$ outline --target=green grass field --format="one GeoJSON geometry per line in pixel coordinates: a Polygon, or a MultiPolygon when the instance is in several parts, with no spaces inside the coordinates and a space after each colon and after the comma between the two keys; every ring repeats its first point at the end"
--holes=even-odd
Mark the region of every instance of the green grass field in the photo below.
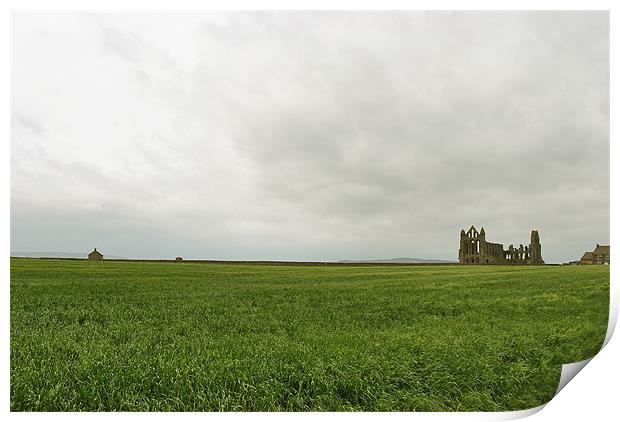
{"type": "Polygon", "coordinates": [[[557,386],[561,364],[593,357],[602,345],[607,326],[609,299],[609,266],[324,266],[292,266],[107,262],[56,260],[11,259],[11,411],[92,410],[229,411],[309,410],[318,411],[447,411],[494,411],[530,408],[551,400],[557,386]]]}

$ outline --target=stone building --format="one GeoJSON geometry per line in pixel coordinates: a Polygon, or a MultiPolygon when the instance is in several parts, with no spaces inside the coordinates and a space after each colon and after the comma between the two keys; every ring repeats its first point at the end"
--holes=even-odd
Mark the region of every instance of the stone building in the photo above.
{"type": "Polygon", "coordinates": [[[95,247],[94,250],[90,253],[88,255],[88,260],[95,261],[101,261],[103,260],[103,256],[100,252],[99,253],[95,247]]]}
{"type": "Polygon", "coordinates": [[[589,265],[593,264],[593,258],[594,260],[593,253],[591,252],[585,252],[581,259],[580,260],[580,264],[583,265],[589,265]]]}
{"type": "Polygon", "coordinates": [[[582,265],[609,265],[609,245],[600,245],[597,243],[593,251],[584,253],[579,262],[582,265]]]}
{"type": "Polygon", "coordinates": [[[608,245],[604,246],[598,244],[593,252],[593,262],[596,264],[610,264],[610,246],[608,245]]]}
{"type": "Polygon", "coordinates": [[[601,245],[597,244],[595,249],[591,252],[585,252],[580,261],[580,265],[601,265],[610,264],[610,245],[601,245]]]}
{"type": "Polygon", "coordinates": [[[541,249],[540,238],[537,230],[532,230],[531,235],[530,244],[524,247],[521,243],[517,249],[512,244],[505,250],[503,244],[490,242],[486,241],[485,229],[482,227],[479,233],[473,225],[467,232],[461,229],[460,238],[459,263],[466,264],[517,264],[540,265],[544,264],[541,253],[541,249]]]}

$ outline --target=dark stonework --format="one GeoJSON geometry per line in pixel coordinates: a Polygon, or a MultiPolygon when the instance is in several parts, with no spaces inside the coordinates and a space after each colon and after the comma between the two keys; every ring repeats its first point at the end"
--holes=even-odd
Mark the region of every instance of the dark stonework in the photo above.
{"type": "Polygon", "coordinates": [[[90,253],[88,255],[88,260],[95,261],[101,261],[103,260],[103,256],[95,247],[94,250],[90,253]]]}
{"type": "Polygon", "coordinates": [[[466,264],[516,264],[539,265],[544,264],[541,253],[541,249],[540,238],[537,230],[532,230],[530,244],[524,247],[521,243],[517,249],[511,244],[506,251],[501,243],[486,242],[484,227],[478,232],[473,225],[467,232],[461,229],[460,238],[459,263],[466,264]]]}
{"type": "Polygon", "coordinates": [[[610,265],[610,246],[597,244],[595,249],[591,252],[585,252],[580,261],[580,265],[593,265],[597,264],[602,265],[610,265]]]}

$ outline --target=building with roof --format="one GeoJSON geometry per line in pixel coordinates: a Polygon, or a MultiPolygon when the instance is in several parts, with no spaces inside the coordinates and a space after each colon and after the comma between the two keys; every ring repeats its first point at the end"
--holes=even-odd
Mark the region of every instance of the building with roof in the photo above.
{"type": "Polygon", "coordinates": [[[610,261],[610,245],[605,245],[607,246],[597,244],[595,249],[592,253],[593,255],[593,263],[601,265],[609,265],[610,261]]]}
{"type": "Polygon", "coordinates": [[[580,261],[580,265],[610,265],[610,246],[597,244],[595,248],[592,252],[585,252],[580,261]]]}
{"type": "Polygon", "coordinates": [[[103,256],[95,247],[94,250],[88,254],[88,260],[95,261],[101,261],[103,260],[103,256]]]}
{"type": "Polygon", "coordinates": [[[581,258],[580,260],[580,264],[583,265],[592,265],[593,263],[593,253],[591,252],[585,252],[581,258]]]}

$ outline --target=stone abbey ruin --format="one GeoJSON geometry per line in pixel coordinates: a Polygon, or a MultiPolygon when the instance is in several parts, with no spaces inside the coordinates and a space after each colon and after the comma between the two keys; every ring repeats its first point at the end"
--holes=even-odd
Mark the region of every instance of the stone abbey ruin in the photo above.
{"type": "Polygon", "coordinates": [[[544,264],[541,254],[541,247],[539,235],[537,230],[532,230],[531,235],[531,241],[529,245],[524,247],[521,243],[518,249],[511,244],[506,251],[501,243],[493,243],[486,241],[484,228],[482,227],[479,233],[473,225],[472,225],[468,231],[461,230],[460,237],[459,263],[464,264],[515,264],[538,265],[544,264]]]}

